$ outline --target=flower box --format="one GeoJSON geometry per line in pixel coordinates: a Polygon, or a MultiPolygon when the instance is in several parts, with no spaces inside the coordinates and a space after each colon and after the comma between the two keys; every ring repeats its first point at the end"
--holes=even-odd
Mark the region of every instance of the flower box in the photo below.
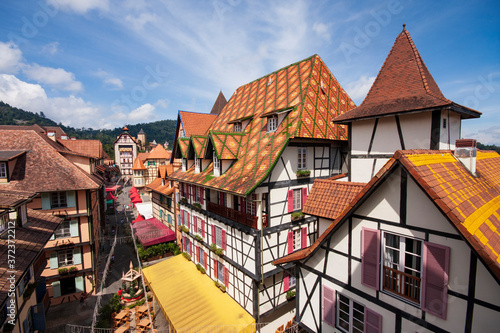
{"type": "Polygon", "coordinates": [[[309,170],[297,170],[296,172],[296,176],[297,178],[301,178],[310,177],[310,175],[311,171],[309,170]]]}

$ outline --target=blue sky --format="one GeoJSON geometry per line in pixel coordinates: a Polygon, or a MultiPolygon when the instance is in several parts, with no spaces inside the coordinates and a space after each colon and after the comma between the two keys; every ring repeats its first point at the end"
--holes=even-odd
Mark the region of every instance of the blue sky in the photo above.
{"type": "Polygon", "coordinates": [[[483,143],[500,144],[500,3],[496,1],[460,1],[448,2],[426,1],[275,1],[215,0],[211,1],[81,0],[2,0],[0,4],[0,100],[29,111],[40,112],[58,122],[78,128],[112,128],[126,124],[176,118],[178,110],[209,112],[220,90],[229,99],[237,87],[290,64],[316,54],[320,56],[347,92],[358,105],[362,102],[404,22],[425,63],[446,97],[457,103],[471,107],[483,113],[481,119],[463,121],[463,136],[476,138],[483,143]]]}

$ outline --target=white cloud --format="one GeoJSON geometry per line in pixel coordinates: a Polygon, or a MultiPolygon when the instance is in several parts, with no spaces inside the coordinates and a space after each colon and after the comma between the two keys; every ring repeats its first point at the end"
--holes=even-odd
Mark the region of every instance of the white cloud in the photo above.
{"type": "Polygon", "coordinates": [[[54,55],[59,52],[59,46],[60,46],[59,42],[54,42],[47,44],[42,47],[41,52],[47,54],[54,55]]]}
{"type": "Polygon", "coordinates": [[[146,103],[131,111],[128,116],[129,121],[133,123],[138,122],[150,122],[155,120],[156,118],[154,114],[155,106],[152,105],[148,103],[146,103]]]}
{"type": "Polygon", "coordinates": [[[31,105],[31,101],[38,100],[46,100],[47,96],[44,90],[40,85],[27,83],[20,80],[13,75],[5,74],[0,74],[0,99],[7,103],[17,107],[23,108],[27,108],[31,105]]]}
{"type": "Polygon", "coordinates": [[[170,104],[170,101],[167,99],[159,99],[154,105],[155,107],[159,107],[165,109],[167,109],[170,104]]]}
{"type": "Polygon", "coordinates": [[[107,11],[109,8],[109,0],[47,0],[47,3],[51,4],[58,9],[75,12],[79,14],[84,14],[87,12],[95,9],[103,11],[107,11]]]}
{"type": "Polygon", "coordinates": [[[24,66],[23,71],[24,73],[29,79],[37,81],[41,83],[47,84],[55,88],[68,91],[79,91],[83,90],[83,86],[81,82],[75,80],[74,73],[68,72],[61,68],[57,68],[44,67],[37,64],[33,65],[28,65],[24,66]]]}
{"type": "Polygon", "coordinates": [[[470,130],[464,129],[462,136],[464,138],[472,138],[483,144],[500,146],[500,125],[498,126],[494,126],[486,128],[482,128],[478,130],[470,130]]]}
{"type": "Polygon", "coordinates": [[[345,85],[344,89],[353,100],[355,100],[357,105],[361,104],[362,100],[365,98],[375,79],[374,75],[370,77],[363,75],[357,80],[349,83],[345,85]]]}
{"type": "Polygon", "coordinates": [[[22,59],[22,53],[19,49],[14,43],[8,42],[6,43],[0,42],[0,73],[16,73],[19,69],[22,59]]]}
{"type": "Polygon", "coordinates": [[[125,18],[126,22],[127,22],[131,25],[133,29],[137,31],[141,31],[147,23],[153,23],[157,20],[157,16],[153,14],[147,13],[142,13],[138,16],[127,15],[125,18]]]}
{"type": "Polygon", "coordinates": [[[329,31],[329,27],[325,24],[317,22],[315,22],[312,28],[315,33],[324,40],[329,42],[331,36],[329,31]]]}
{"type": "Polygon", "coordinates": [[[123,89],[123,83],[121,79],[112,76],[112,75],[101,69],[100,69],[94,74],[98,77],[102,78],[104,84],[113,90],[119,90],[123,89]]]}

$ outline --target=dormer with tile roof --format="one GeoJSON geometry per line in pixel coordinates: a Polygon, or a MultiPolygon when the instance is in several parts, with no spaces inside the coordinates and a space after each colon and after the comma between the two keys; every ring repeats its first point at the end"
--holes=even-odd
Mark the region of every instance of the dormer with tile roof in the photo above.
{"type": "Polygon", "coordinates": [[[179,112],[177,137],[174,144],[173,157],[183,160],[184,168],[174,171],[170,178],[179,182],[180,199],[177,225],[184,230],[181,234],[183,249],[191,255],[193,261],[205,266],[207,274],[225,285],[228,294],[257,319],[265,322],[270,318],[287,321],[292,319],[294,304],[286,301],[286,289],[274,287],[282,281],[286,281],[286,288],[293,288],[293,276],[285,275],[271,264],[273,259],[297,250],[313,242],[317,234],[317,225],[307,216],[300,215],[303,205],[315,178],[327,178],[345,172],[345,159],[347,151],[347,137],[346,126],[332,124],[332,120],[355,106],[319,56],[315,55],[255,80],[238,88],[218,115],[179,112]],[[268,131],[268,121],[271,117],[277,119],[268,131]],[[190,124],[202,124],[192,132],[190,124]],[[210,249],[214,246],[221,248],[216,252],[210,249]],[[185,136],[179,130],[186,129],[185,136]],[[287,319],[285,313],[292,314],[287,319]]]}
{"type": "Polygon", "coordinates": [[[350,139],[349,180],[363,182],[369,181],[393,154],[397,149],[454,149],[456,140],[461,138],[461,119],[479,118],[481,113],[453,102],[445,98],[423,61],[408,31],[404,27],[402,32],[398,35],[392,48],[366,97],[361,105],[336,118],[333,123],[349,125],[350,139]]]}
{"type": "Polygon", "coordinates": [[[132,166],[133,178],[132,176],[134,186],[140,190],[141,189],[145,187],[146,185],[145,177],[146,177],[145,173],[147,173],[148,169],[146,168],[142,162],[139,157],[136,157],[133,167],[132,166]]]}

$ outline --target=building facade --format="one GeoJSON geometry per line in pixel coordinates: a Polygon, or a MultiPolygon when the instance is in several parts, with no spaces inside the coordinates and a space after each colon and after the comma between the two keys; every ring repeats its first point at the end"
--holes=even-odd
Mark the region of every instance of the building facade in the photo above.
{"type": "Polygon", "coordinates": [[[137,144],[136,140],[128,132],[128,128],[125,126],[123,129],[123,133],[118,136],[114,143],[115,155],[115,163],[119,168],[124,178],[131,179],[133,174],[132,170],[133,164],[137,156],[138,151],[137,144]]]}

